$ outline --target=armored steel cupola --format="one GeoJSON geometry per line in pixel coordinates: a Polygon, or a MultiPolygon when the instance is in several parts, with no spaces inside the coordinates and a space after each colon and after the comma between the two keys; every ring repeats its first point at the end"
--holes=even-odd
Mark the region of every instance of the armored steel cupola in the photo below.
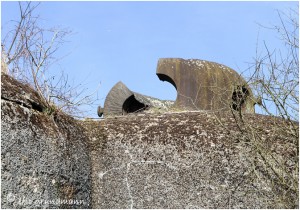
{"type": "Polygon", "coordinates": [[[254,105],[258,101],[254,96],[247,82],[234,70],[224,65],[208,61],[195,59],[167,58],[163,58],[158,61],[156,73],[160,80],[169,82],[174,86],[177,91],[177,97],[175,102],[158,99],[131,91],[125,84],[119,82],[113,86],[107,96],[104,104],[104,108],[98,106],[98,115],[123,115],[127,114],[153,110],[168,111],[172,109],[185,111],[192,110],[215,111],[225,111],[231,109],[245,113],[255,113],[254,105]]]}
{"type": "Polygon", "coordinates": [[[160,80],[169,82],[177,89],[177,97],[173,107],[185,110],[211,110],[213,111],[235,109],[233,110],[240,110],[246,113],[254,113],[255,98],[254,98],[251,90],[244,79],[235,71],[228,67],[218,63],[195,59],[167,58],[163,58],[158,61],[156,73],[160,80]]]}

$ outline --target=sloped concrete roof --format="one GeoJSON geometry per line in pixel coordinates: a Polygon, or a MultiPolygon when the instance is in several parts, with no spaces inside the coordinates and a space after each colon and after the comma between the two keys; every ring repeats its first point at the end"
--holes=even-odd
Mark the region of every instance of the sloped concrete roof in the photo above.
{"type": "Polygon", "coordinates": [[[241,132],[230,112],[214,113],[199,111],[185,112],[156,114],[142,113],[127,116],[109,117],[99,122],[85,122],[87,133],[90,137],[93,173],[92,177],[93,183],[92,195],[93,199],[93,208],[125,208],[156,209],[169,208],[173,209],[196,208],[211,208],[215,209],[224,208],[234,209],[245,208],[297,208],[298,202],[297,185],[298,187],[297,152],[298,145],[294,143],[296,138],[281,129],[285,127],[285,122],[277,118],[254,114],[248,114],[244,116],[245,121],[251,125],[252,130],[241,132]],[[248,138],[254,131],[258,142],[248,138]],[[284,179],[285,184],[280,185],[280,179],[284,179]],[[278,179],[277,172],[283,176],[278,179]],[[268,164],[272,164],[271,168],[268,164]]]}

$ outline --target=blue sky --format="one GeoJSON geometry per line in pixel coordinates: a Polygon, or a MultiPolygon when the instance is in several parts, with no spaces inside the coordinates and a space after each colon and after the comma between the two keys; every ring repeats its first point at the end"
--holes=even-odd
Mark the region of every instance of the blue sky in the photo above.
{"type": "MultiPolygon", "coordinates": [[[[59,56],[71,53],[52,68],[63,69],[75,83],[82,83],[92,92],[101,84],[98,94],[98,105],[103,105],[105,97],[112,86],[120,80],[128,86],[131,90],[162,99],[176,100],[176,91],[171,84],[159,80],[155,73],[158,59],[167,57],[192,58],[212,61],[226,65],[240,72],[248,68],[248,64],[255,56],[257,39],[259,46],[265,41],[270,46],[275,48],[280,46],[280,43],[272,31],[260,27],[258,23],[266,26],[279,24],[277,10],[287,11],[290,7],[295,8],[299,2],[166,2],[42,2],[35,12],[40,15],[43,20],[41,24],[46,27],[58,26],[70,28],[74,33],[68,37],[68,41],[59,52],[59,56]]],[[[1,2],[2,36],[7,32],[8,21],[18,17],[18,2],[1,2]]],[[[96,106],[88,116],[96,117],[96,106]]]]}

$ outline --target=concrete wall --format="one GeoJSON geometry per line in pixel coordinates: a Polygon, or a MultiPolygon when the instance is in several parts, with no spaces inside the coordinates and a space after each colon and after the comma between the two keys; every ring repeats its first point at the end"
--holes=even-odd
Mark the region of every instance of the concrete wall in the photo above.
{"type": "MultiPolygon", "coordinates": [[[[236,125],[235,120],[229,115],[219,116],[202,112],[184,112],[186,113],[152,114],[142,114],[123,117],[108,118],[100,122],[90,122],[84,124],[90,132],[91,145],[93,186],[92,191],[93,208],[243,208],[280,208],[298,206],[297,194],[289,191],[289,199],[293,200],[291,204],[284,200],[282,186],[276,186],[276,178],[272,171],[256,162],[263,162],[262,158],[241,133],[236,125]],[[223,127],[218,120],[222,120],[223,127]]],[[[248,122],[255,122],[261,126],[259,134],[264,139],[272,139],[268,147],[279,163],[284,165],[287,159],[296,165],[297,159],[282,153],[281,149],[296,152],[296,147],[287,140],[284,146],[281,141],[284,137],[273,131],[279,121],[275,119],[257,115],[249,115],[248,122]]],[[[296,181],[298,176],[297,171],[295,176],[296,181]]]]}
{"type": "Polygon", "coordinates": [[[42,112],[43,108],[43,104],[39,99],[36,93],[29,87],[21,84],[9,77],[2,75],[1,110],[1,208],[89,208],[91,201],[90,191],[91,187],[90,170],[90,159],[87,144],[87,137],[83,134],[83,130],[75,120],[62,114],[61,115],[49,116],[42,112]]]}
{"type": "MultiPolygon", "coordinates": [[[[43,102],[31,88],[16,81],[8,76],[2,75],[1,112],[1,208],[8,208],[298,208],[298,148],[297,139],[286,131],[286,123],[279,119],[260,115],[245,115],[244,120],[249,126],[238,127],[231,113],[184,112],[159,114],[144,113],[135,115],[131,114],[121,117],[109,117],[99,121],[78,121],[61,113],[55,113],[48,115],[43,102]]],[[[298,127],[298,122],[294,126],[298,127]]]]}

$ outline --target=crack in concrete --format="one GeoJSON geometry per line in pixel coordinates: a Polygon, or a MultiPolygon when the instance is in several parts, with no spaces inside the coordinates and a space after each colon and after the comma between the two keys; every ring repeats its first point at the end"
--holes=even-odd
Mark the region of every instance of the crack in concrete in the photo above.
{"type": "Polygon", "coordinates": [[[104,175],[114,170],[119,170],[124,168],[125,167],[122,163],[122,166],[114,168],[112,168],[102,173],[101,171],[98,175],[98,176],[101,180],[102,179],[104,175]]]}
{"type": "Polygon", "coordinates": [[[164,161],[150,161],[140,160],[142,161],[135,160],[134,161],[133,156],[128,148],[125,148],[125,154],[129,154],[128,155],[130,159],[130,162],[126,164],[126,169],[127,167],[126,174],[126,178],[125,176],[126,184],[128,191],[130,199],[131,204],[130,207],[132,210],[134,203],[133,198],[131,192],[131,186],[128,180],[128,176],[130,169],[132,163],[141,164],[164,164],[168,167],[174,170],[177,170],[177,168],[171,164],[164,161]]]}
{"type": "Polygon", "coordinates": [[[131,163],[127,163],[126,177],[125,177],[127,189],[128,189],[128,193],[130,198],[130,204],[131,202],[130,207],[130,209],[132,209],[134,204],[132,195],[131,194],[131,189],[130,189],[131,187],[128,181],[128,176],[130,169],[131,163]]]}
{"type": "Polygon", "coordinates": [[[3,96],[1,96],[1,100],[3,100],[18,104],[19,105],[26,108],[35,110],[39,112],[43,112],[44,108],[43,106],[33,101],[29,100],[26,101],[30,104],[27,104],[23,101],[15,100],[7,98],[3,96]]]}
{"type": "Polygon", "coordinates": [[[134,205],[134,199],[132,195],[131,186],[129,178],[129,174],[131,169],[132,164],[163,164],[167,166],[169,168],[173,170],[178,170],[178,168],[174,166],[170,163],[168,163],[165,161],[152,161],[138,160],[134,160],[133,155],[128,148],[129,147],[124,146],[124,153],[128,155],[129,156],[129,160],[128,162],[124,164],[124,163],[119,167],[115,167],[108,170],[104,172],[100,172],[97,176],[101,179],[107,174],[112,171],[117,170],[121,170],[125,168],[126,167],[125,181],[130,201],[130,205],[129,208],[132,209],[133,209],[134,205]]]}

